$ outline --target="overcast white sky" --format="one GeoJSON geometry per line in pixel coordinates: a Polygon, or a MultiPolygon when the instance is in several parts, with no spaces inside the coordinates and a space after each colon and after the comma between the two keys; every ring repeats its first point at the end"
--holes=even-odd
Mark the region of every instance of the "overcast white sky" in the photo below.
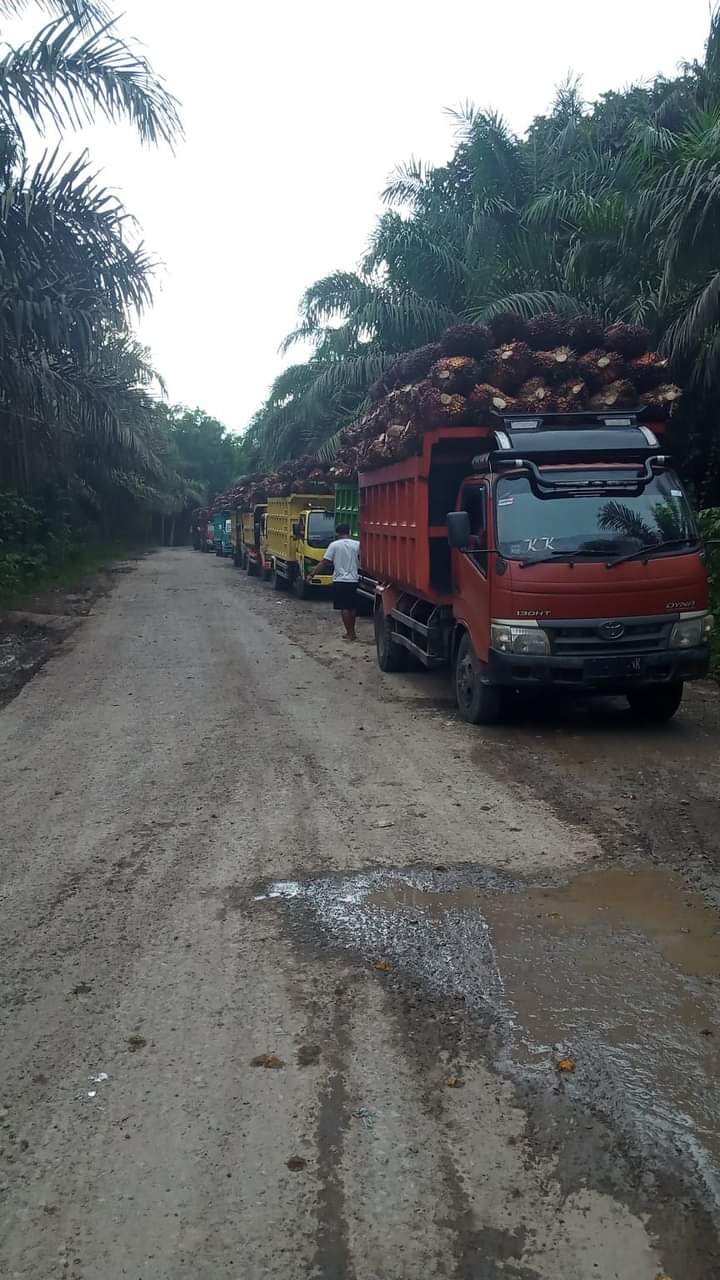
{"type": "Polygon", "coordinates": [[[137,36],[181,103],[187,137],[176,155],[143,151],[128,131],[102,127],[65,141],[71,149],[87,142],[98,165],[142,224],[145,240],[162,261],[155,306],[138,327],[168,385],[170,400],[201,406],[235,430],[243,430],[283,363],[277,353],[278,342],[295,324],[299,297],[308,283],[334,269],[355,267],[380,206],[379,194],[392,168],[412,155],[441,163],[452,150],[452,130],[442,110],[467,99],[500,110],[518,132],[549,105],[555,87],[570,70],[582,75],[586,98],[662,72],[672,75],[680,59],[700,58],[709,23],[709,0],[541,0],[431,0],[298,0],[203,0],[120,0],[123,32],[137,36]]]}

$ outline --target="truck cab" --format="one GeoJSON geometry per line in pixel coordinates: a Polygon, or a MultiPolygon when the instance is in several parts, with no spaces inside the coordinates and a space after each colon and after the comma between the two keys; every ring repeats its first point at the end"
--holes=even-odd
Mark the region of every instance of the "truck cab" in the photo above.
{"type": "Polygon", "coordinates": [[[246,569],[248,576],[268,576],[269,564],[265,551],[267,503],[257,503],[243,511],[238,523],[238,533],[239,543],[236,548],[236,562],[246,569]]]}
{"type": "Polygon", "coordinates": [[[459,714],[472,723],[498,720],[512,692],[543,689],[558,693],[624,695],[638,719],[660,721],[669,718],[680,705],[684,682],[708,673],[712,624],[702,547],[692,510],[678,478],[654,433],[634,415],[546,415],[541,418],[509,417],[483,441],[460,483],[455,509],[445,515],[449,560],[442,552],[439,527],[430,528],[429,590],[416,596],[381,586],[382,616],[376,621],[381,667],[385,656],[398,665],[398,645],[416,654],[427,666],[452,665],[459,714]]]}
{"type": "Polygon", "coordinates": [[[216,555],[220,557],[232,556],[234,551],[233,542],[232,515],[228,510],[213,514],[213,544],[216,555]]]}
{"type": "Polygon", "coordinates": [[[296,494],[283,498],[269,498],[267,515],[266,553],[271,565],[271,580],[276,590],[291,588],[299,598],[304,598],[312,592],[331,586],[332,576],[313,574],[313,567],[320,564],[328,547],[335,536],[335,515],[333,494],[319,495],[296,494]]]}
{"type": "Polygon", "coordinates": [[[293,584],[297,595],[301,597],[314,588],[327,589],[332,585],[332,575],[312,573],[313,566],[320,564],[328,547],[335,537],[335,529],[336,519],[334,510],[316,507],[304,509],[292,528],[295,539],[295,560],[297,568],[293,584]]]}
{"type": "Polygon", "coordinates": [[[636,425],[612,426],[572,440],[545,423],[538,425],[514,424],[494,442],[501,445],[475,464],[485,473],[465,482],[459,497],[460,516],[448,520],[456,585],[454,617],[466,634],[459,641],[464,653],[456,664],[457,704],[474,718],[484,700],[497,701],[503,689],[535,687],[624,694],[634,710],[644,718],[665,719],[679,707],[684,681],[707,674],[712,620],[697,525],[681,484],[651,431],[636,425]]]}

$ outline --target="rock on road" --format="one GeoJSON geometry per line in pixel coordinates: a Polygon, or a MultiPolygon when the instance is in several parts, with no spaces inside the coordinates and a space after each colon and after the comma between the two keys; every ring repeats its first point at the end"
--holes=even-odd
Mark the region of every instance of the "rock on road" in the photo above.
{"type": "Polygon", "coordinates": [[[34,1280],[435,1280],[656,1280],[709,1280],[717,1275],[719,974],[717,771],[720,760],[717,699],[711,685],[694,689],[678,722],[657,733],[633,729],[620,711],[529,713],[498,730],[471,730],[456,719],[440,676],[381,676],[369,643],[345,647],[325,602],[301,603],[239,573],[229,564],[181,549],[142,560],[0,716],[1,801],[0,1277],[34,1280]]]}

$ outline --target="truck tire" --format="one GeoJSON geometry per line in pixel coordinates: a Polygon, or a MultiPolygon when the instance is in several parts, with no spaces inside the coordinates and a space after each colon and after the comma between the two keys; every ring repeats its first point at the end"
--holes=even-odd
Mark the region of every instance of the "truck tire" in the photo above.
{"type": "Polygon", "coordinates": [[[302,572],[298,571],[293,579],[292,586],[292,590],[295,596],[300,600],[308,600],[310,593],[310,589],[302,572]]]}
{"type": "Polygon", "coordinates": [[[253,558],[252,559],[249,554],[246,559],[246,571],[248,576],[256,576],[257,572],[257,567],[255,562],[253,558]]]}
{"type": "Polygon", "coordinates": [[[503,691],[500,687],[483,683],[481,667],[473,648],[469,635],[465,633],[460,641],[455,664],[455,688],[458,711],[463,720],[472,724],[494,724],[501,718],[503,710],[503,691]]]}
{"type": "Polygon", "coordinates": [[[683,681],[678,681],[670,684],[646,686],[628,694],[627,697],[632,717],[642,723],[662,723],[672,718],[681,704],[683,693],[683,681]]]}
{"type": "Polygon", "coordinates": [[[283,576],[278,573],[277,569],[273,567],[271,579],[273,589],[276,591],[284,591],[287,586],[287,581],[283,576]]]}
{"type": "Polygon", "coordinates": [[[407,649],[392,639],[392,628],[382,609],[378,608],[375,612],[374,623],[377,657],[378,665],[383,672],[398,672],[407,669],[409,653],[407,649]]]}
{"type": "Polygon", "coordinates": [[[263,569],[262,574],[263,580],[268,583],[271,579],[273,570],[269,567],[263,569]]]}

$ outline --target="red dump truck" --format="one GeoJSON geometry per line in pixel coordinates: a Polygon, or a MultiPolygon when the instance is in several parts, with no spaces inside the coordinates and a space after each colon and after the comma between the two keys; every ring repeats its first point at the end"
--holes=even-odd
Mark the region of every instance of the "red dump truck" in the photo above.
{"type": "Polygon", "coordinates": [[[488,428],[442,427],[425,433],[418,455],[360,476],[361,558],[364,573],[376,581],[375,630],[379,665],[385,672],[403,669],[410,653],[427,667],[451,667],[459,712],[470,723],[490,723],[500,719],[512,693],[519,690],[625,695],[638,719],[666,721],[680,705],[684,682],[708,673],[712,621],[702,547],[689,503],[655,432],[638,414],[576,414],[499,416],[488,428]]]}

